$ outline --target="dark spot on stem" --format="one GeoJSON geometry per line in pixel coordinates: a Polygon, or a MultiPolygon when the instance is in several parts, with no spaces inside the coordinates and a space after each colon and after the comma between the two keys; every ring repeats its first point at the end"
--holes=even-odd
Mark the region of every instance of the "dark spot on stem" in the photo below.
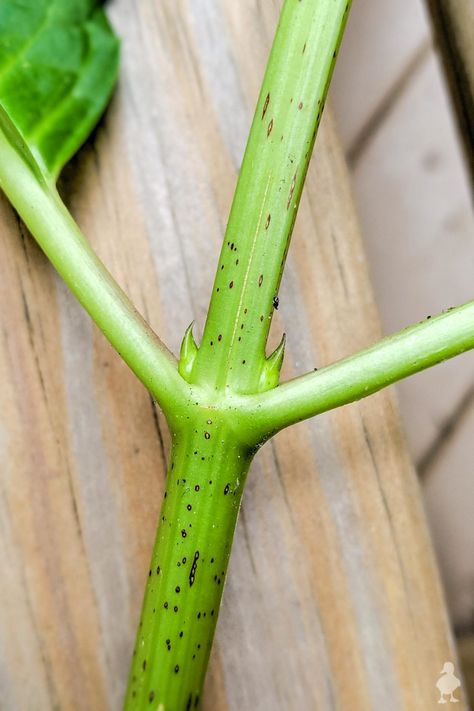
{"type": "Polygon", "coordinates": [[[265,226],[265,230],[268,230],[269,224],[270,226],[271,218],[271,214],[269,213],[266,220],[265,226]]]}
{"type": "Polygon", "coordinates": [[[191,588],[193,584],[194,584],[199,556],[199,551],[196,551],[193,560],[189,576],[189,584],[191,588]]]}
{"type": "Polygon", "coordinates": [[[150,704],[151,703],[152,703],[155,697],[155,693],[152,689],[152,691],[150,691],[148,699],[150,704]]]}
{"type": "Polygon", "coordinates": [[[268,93],[265,100],[263,108],[262,116],[262,120],[264,119],[270,100],[270,93],[268,93]]]}
{"type": "Polygon", "coordinates": [[[229,289],[232,289],[234,285],[234,283],[232,280],[229,284],[229,289]]]}
{"type": "Polygon", "coordinates": [[[204,433],[205,439],[210,439],[211,436],[209,432],[205,431],[207,432],[204,433]]]}
{"type": "Polygon", "coordinates": [[[273,299],[273,306],[275,310],[278,310],[279,306],[279,298],[278,296],[274,296],[273,299]]]}
{"type": "Polygon", "coordinates": [[[181,534],[184,539],[187,535],[187,533],[185,529],[182,529],[181,534]]]}
{"type": "Polygon", "coordinates": [[[263,274],[260,274],[258,281],[258,286],[261,287],[263,282],[263,274]]]}
{"type": "Polygon", "coordinates": [[[227,483],[224,489],[224,495],[227,495],[229,492],[230,488],[230,484],[228,483],[227,483]]]}
{"type": "Polygon", "coordinates": [[[273,127],[273,118],[272,118],[268,125],[267,130],[267,137],[269,137],[272,131],[273,127]]]}

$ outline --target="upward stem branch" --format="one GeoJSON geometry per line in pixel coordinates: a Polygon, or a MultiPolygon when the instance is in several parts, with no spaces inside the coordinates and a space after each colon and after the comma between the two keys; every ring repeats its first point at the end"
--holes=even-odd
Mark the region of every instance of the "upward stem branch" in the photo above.
{"type": "Polygon", "coordinates": [[[202,341],[190,379],[216,390],[228,388],[235,392],[246,393],[258,391],[265,365],[265,349],[272,316],[274,299],[277,295],[303,185],[337,52],[350,4],[347,0],[313,0],[309,2],[286,0],[269,59],[238,182],[219,262],[202,341]]]}

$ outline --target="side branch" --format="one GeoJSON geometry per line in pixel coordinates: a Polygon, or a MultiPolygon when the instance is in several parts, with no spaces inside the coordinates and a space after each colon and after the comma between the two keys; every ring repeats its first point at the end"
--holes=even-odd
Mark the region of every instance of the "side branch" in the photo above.
{"type": "Polygon", "coordinates": [[[369,348],[315,372],[293,379],[262,395],[246,397],[243,407],[250,431],[262,441],[283,428],[326,411],[363,398],[399,380],[474,348],[474,300],[461,306],[449,310],[436,317],[414,325],[381,340],[369,348]]]}
{"type": "Polygon", "coordinates": [[[188,398],[189,386],[179,374],[176,360],[148,325],[99,259],[65,207],[55,189],[39,176],[11,142],[0,126],[0,185],[11,202],[48,258],[74,294],[116,350],[157,400],[166,415],[176,413],[188,398]]]}

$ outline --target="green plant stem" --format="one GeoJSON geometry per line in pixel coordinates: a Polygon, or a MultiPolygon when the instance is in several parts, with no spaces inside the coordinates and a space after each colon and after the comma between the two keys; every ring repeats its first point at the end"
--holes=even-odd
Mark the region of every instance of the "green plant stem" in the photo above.
{"type": "Polygon", "coordinates": [[[173,711],[196,708],[200,698],[219,609],[236,522],[246,476],[252,455],[250,450],[239,442],[225,418],[211,409],[194,411],[192,419],[174,436],[165,496],[148,578],[145,597],[129,680],[125,707],[127,711],[152,708],[173,711]]]}
{"type": "Polygon", "coordinates": [[[253,431],[255,438],[262,441],[283,428],[326,411],[365,397],[399,380],[474,348],[474,300],[461,306],[450,309],[438,316],[412,326],[383,339],[369,348],[315,372],[291,380],[266,393],[243,398],[240,408],[242,420],[247,420],[249,431],[253,431]]]}
{"type": "Polygon", "coordinates": [[[173,439],[173,458],[152,561],[126,698],[126,711],[138,711],[152,707],[164,711],[179,711],[198,706],[245,478],[254,448],[242,443],[247,438],[257,445],[235,406],[234,393],[254,393],[273,384],[273,373],[265,374],[266,365],[276,365],[264,357],[272,312],[317,128],[349,6],[346,0],[285,1],[250,135],[218,267],[201,346],[197,352],[189,332],[184,338],[179,370],[199,392],[194,403],[190,400],[187,418],[169,421],[173,439]],[[189,585],[190,567],[198,552],[198,573],[193,585],[189,585]],[[200,407],[201,394],[216,406],[200,407]]]}
{"type": "Polygon", "coordinates": [[[0,121],[0,185],[46,255],[83,306],[132,370],[156,398],[166,414],[177,413],[189,396],[189,385],[179,376],[176,360],[154,333],[137,311],[94,252],[62,202],[55,188],[44,179],[39,178],[32,161],[28,161],[0,121]]]}
{"type": "Polygon", "coordinates": [[[219,261],[203,337],[192,372],[191,381],[219,391],[228,389],[234,392],[245,393],[258,391],[265,364],[265,349],[273,311],[273,301],[277,294],[304,181],[336,56],[350,5],[346,0],[285,0],[264,78],[240,174],[219,261]]]}

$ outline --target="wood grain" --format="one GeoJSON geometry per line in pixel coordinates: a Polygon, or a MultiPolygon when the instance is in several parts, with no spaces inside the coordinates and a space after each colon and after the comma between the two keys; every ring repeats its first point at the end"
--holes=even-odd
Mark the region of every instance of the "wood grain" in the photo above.
{"type": "MultiPolygon", "coordinates": [[[[332,86],[337,121],[352,171],[354,192],[377,302],[386,333],[398,329],[405,324],[471,298],[474,263],[474,218],[469,183],[456,130],[454,113],[440,62],[431,43],[428,13],[423,18],[423,1],[362,0],[354,4],[332,86]],[[361,116],[365,119],[355,142],[347,143],[348,131],[361,116]],[[373,96],[378,86],[378,101],[370,114],[365,94],[367,90],[373,96]]],[[[398,384],[397,389],[409,447],[423,482],[424,498],[442,576],[447,589],[448,607],[455,629],[465,629],[472,617],[474,601],[474,557],[469,554],[474,533],[471,513],[474,505],[472,479],[473,442],[469,426],[474,406],[474,352],[398,384]]],[[[473,1],[441,4],[448,10],[460,11],[473,1]]],[[[473,23],[464,22],[464,32],[472,31],[473,23]]]]}
{"type": "MultiPolygon", "coordinates": [[[[0,333],[0,548],[2,579],[0,587],[0,684],[2,709],[120,709],[163,485],[168,440],[161,416],[155,412],[149,397],[64,289],[3,198],[0,202],[1,305],[0,333]]],[[[257,458],[248,482],[203,706],[208,710],[273,709],[429,710],[437,701],[435,682],[444,663],[455,656],[418,488],[391,393],[384,393],[281,433],[257,458]]],[[[120,88],[101,126],[64,176],[62,189],[79,222],[117,279],[174,350],[193,317],[202,326],[218,249],[264,64],[277,18],[277,3],[252,0],[136,1],[115,0],[109,10],[124,41],[120,88]]],[[[289,338],[285,376],[330,362],[376,339],[379,329],[344,164],[330,116],[325,117],[296,228],[292,252],[280,296],[282,305],[274,327],[274,340],[284,327],[289,338]]]]}

